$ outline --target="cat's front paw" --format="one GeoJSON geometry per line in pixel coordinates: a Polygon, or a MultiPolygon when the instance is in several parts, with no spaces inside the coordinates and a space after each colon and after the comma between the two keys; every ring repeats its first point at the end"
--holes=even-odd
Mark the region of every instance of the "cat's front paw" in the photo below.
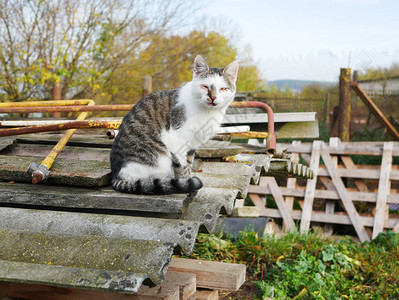
{"type": "Polygon", "coordinates": [[[195,176],[193,177],[191,177],[188,181],[188,189],[190,193],[194,192],[202,188],[203,187],[203,183],[202,183],[201,179],[195,176]]]}

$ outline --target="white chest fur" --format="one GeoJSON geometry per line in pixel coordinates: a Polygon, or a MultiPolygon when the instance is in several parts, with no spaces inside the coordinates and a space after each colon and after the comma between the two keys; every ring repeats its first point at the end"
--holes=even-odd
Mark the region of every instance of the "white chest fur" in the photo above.
{"type": "Polygon", "coordinates": [[[210,138],[214,136],[220,126],[221,121],[223,117],[223,113],[219,111],[213,111],[211,112],[193,115],[190,115],[184,125],[178,129],[164,130],[161,135],[161,139],[167,147],[169,151],[179,156],[179,158],[184,159],[184,161],[188,151],[192,149],[196,149],[203,144],[207,142],[210,138]]]}

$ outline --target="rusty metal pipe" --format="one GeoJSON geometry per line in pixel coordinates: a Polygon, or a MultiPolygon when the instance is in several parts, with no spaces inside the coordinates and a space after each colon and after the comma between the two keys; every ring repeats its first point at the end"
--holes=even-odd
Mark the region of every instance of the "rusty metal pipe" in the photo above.
{"type": "Polygon", "coordinates": [[[75,129],[88,128],[100,128],[117,129],[120,125],[122,121],[103,121],[85,120],[83,121],[73,121],[66,123],[46,125],[33,126],[14,128],[0,129],[0,137],[7,136],[35,133],[54,131],[63,130],[75,129]]]}
{"type": "Polygon", "coordinates": [[[236,101],[231,104],[232,107],[253,107],[260,108],[267,112],[268,118],[268,134],[266,138],[266,152],[269,154],[275,154],[276,150],[276,137],[274,129],[274,115],[273,111],[271,107],[265,103],[257,101],[250,101],[236,102],[236,101]]]}

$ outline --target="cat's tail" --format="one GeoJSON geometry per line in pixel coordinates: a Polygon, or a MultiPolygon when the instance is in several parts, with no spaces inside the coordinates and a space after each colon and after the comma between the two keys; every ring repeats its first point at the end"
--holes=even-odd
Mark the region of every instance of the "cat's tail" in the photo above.
{"type": "Polygon", "coordinates": [[[139,179],[135,181],[130,181],[116,178],[112,179],[112,186],[116,191],[128,193],[139,194],[148,194],[152,195],[167,194],[174,194],[191,193],[196,191],[203,187],[202,181],[197,177],[193,177],[184,179],[166,178],[161,179],[157,178],[151,178],[139,179]]]}

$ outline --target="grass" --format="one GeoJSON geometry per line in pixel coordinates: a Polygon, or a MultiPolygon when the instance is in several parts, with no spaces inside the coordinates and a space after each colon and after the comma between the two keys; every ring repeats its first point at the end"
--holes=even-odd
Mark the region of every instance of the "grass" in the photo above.
{"type": "Polygon", "coordinates": [[[236,263],[244,263],[251,274],[258,290],[256,299],[265,299],[270,296],[276,299],[399,299],[399,234],[391,232],[381,233],[373,242],[360,244],[349,237],[339,238],[328,238],[315,233],[302,234],[298,233],[288,233],[279,238],[271,236],[260,237],[256,232],[250,230],[242,232],[239,238],[233,239],[215,235],[199,234],[192,258],[203,259],[236,263]]]}

